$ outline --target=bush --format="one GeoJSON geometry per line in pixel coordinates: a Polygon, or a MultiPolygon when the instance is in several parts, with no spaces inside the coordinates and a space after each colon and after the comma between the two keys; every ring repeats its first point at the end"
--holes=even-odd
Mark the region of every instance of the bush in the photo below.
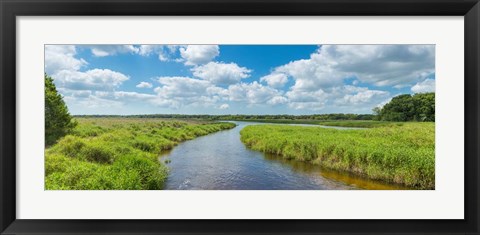
{"type": "Polygon", "coordinates": [[[104,163],[113,163],[113,162],[115,158],[115,153],[111,147],[111,146],[105,143],[106,142],[97,141],[93,141],[95,142],[90,142],[81,149],[80,156],[91,162],[104,163]]]}
{"type": "Polygon", "coordinates": [[[65,171],[65,170],[69,165],[70,159],[60,154],[52,154],[46,156],[45,167],[45,175],[47,176],[55,172],[60,173],[65,171]]]}
{"type": "Polygon", "coordinates": [[[67,135],[58,142],[51,150],[52,151],[60,153],[66,156],[73,157],[77,157],[80,153],[80,152],[85,145],[85,141],[77,136],[67,135]]]}
{"type": "Polygon", "coordinates": [[[113,164],[112,169],[114,171],[121,171],[122,169],[126,169],[131,171],[135,171],[139,180],[139,187],[143,189],[162,189],[163,183],[167,176],[167,168],[160,163],[159,161],[151,160],[147,156],[137,155],[128,155],[130,156],[125,156],[120,159],[113,164]]]}

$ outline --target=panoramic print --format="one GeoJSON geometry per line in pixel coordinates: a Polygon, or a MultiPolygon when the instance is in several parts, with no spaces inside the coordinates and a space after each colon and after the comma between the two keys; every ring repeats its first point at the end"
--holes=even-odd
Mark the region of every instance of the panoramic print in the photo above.
{"type": "Polygon", "coordinates": [[[435,45],[359,45],[45,45],[45,190],[435,190],[435,45]]]}

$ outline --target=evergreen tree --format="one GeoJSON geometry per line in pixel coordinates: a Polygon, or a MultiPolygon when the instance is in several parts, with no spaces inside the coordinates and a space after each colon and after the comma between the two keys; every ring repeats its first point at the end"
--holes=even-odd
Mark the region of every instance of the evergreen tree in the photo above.
{"type": "Polygon", "coordinates": [[[44,75],[45,79],[45,144],[48,145],[55,143],[55,141],[66,134],[70,131],[76,126],[76,122],[72,118],[68,111],[68,109],[62,98],[62,96],[58,93],[52,78],[46,74],[44,75]]]}

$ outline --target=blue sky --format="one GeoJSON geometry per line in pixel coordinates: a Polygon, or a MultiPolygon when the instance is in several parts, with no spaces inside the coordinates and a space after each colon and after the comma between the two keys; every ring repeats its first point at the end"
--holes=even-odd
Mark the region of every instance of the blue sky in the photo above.
{"type": "Polygon", "coordinates": [[[331,113],[370,113],[374,107],[383,105],[396,95],[407,93],[419,93],[435,91],[435,45],[45,45],[45,72],[52,77],[72,114],[116,114],[120,115],[173,113],[180,114],[298,114],[331,113]]]}

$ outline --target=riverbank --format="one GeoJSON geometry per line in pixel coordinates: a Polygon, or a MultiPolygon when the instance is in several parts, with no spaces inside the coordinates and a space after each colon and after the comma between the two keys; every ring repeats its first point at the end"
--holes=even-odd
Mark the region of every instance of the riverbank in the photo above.
{"type": "Polygon", "coordinates": [[[375,121],[371,120],[323,120],[301,119],[247,119],[233,120],[231,121],[255,122],[261,123],[284,124],[305,124],[312,125],[331,126],[342,127],[369,128],[391,126],[401,126],[404,122],[375,121]]]}
{"type": "Polygon", "coordinates": [[[52,146],[48,147],[45,152],[45,189],[50,190],[116,190],[125,189],[130,190],[153,189],[161,189],[168,174],[168,169],[164,164],[158,161],[158,155],[163,151],[171,149],[180,142],[219,131],[233,128],[236,124],[199,121],[182,121],[158,119],[114,118],[76,118],[79,124],[70,135],[65,136],[52,146]]]}
{"type": "Polygon", "coordinates": [[[404,123],[400,125],[392,125],[362,130],[339,130],[322,128],[280,125],[254,125],[245,127],[240,133],[241,139],[249,148],[267,153],[276,154],[288,159],[310,162],[329,169],[345,171],[371,179],[381,180],[420,189],[435,189],[435,123],[404,123]]]}

